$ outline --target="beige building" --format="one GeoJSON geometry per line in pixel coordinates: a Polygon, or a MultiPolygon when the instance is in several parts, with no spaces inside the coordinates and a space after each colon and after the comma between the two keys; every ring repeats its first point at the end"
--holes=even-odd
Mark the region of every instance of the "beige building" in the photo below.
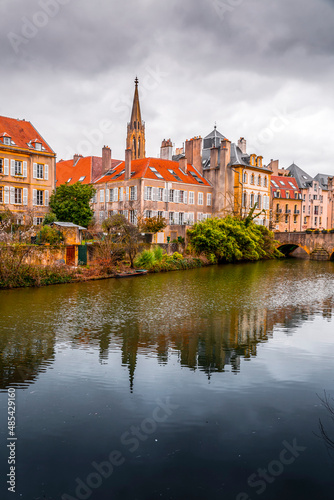
{"type": "Polygon", "coordinates": [[[14,214],[18,224],[29,223],[40,224],[48,209],[50,195],[55,186],[55,153],[29,121],[0,117],[0,211],[9,210],[14,214]]]}

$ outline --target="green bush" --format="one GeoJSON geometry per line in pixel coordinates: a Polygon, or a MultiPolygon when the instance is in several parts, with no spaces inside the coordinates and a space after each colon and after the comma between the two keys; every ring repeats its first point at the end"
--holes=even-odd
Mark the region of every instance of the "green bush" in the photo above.
{"type": "Polygon", "coordinates": [[[163,257],[163,251],[161,247],[159,246],[155,246],[153,250],[154,256],[156,262],[161,262],[161,261],[163,257]]]}
{"type": "Polygon", "coordinates": [[[58,244],[65,239],[64,238],[62,234],[59,230],[58,230],[54,228],[47,225],[46,225],[41,228],[41,230],[37,233],[36,237],[36,241],[39,243],[48,243],[54,245],[58,244]]]}
{"type": "Polygon", "coordinates": [[[253,261],[261,259],[281,257],[282,255],[277,249],[273,233],[263,226],[257,225],[249,220],[243,220],[236,217],[228,216],[227,217],[210,219],[198,223],[188,230],[188,234],[191,246],[197,254],[204,253],[210,262],[221,261],[230,262],[242,260],[248,260],[253,261]]]}
{"type": "Polygon", "coordinates": [[[144,250],[135,258],[134,263],[135,267],[140,268],[150,269],[155,263],[155,258],[154,251],[150,250],[144,250]]]}

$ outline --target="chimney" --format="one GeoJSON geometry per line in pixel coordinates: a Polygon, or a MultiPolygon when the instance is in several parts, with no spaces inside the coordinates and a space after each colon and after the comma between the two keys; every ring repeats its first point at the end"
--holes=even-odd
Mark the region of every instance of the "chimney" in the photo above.
{"type": "Polygon", "coordinates": [[[193,165],[198,172],[203,176],[202,163],[202,140],[201,136],[198,136],[186,141],[185,146],[185,155],[189,163],[193,165]]]}
{"type": "Polygon", "coordinates": [[[214,168],[218,167],[218,156],[219,148],[215,147],[212,147],[210,150],[210,168],[214,168]]]}
{"type": "Polygon", "coordinates": [[[246,155],[246,140],[242,137],[241,137],[238,142],[238,146],[244,155],[245,153],[246,155]]]}
{"type": "Polygon", "coordinates": [[[179,162],[179,169],[187,175],[188,172],[187,167],[188,161],[186,157],[184,156],[180,158],[178,164],[179,162]]]}
{"type": "Polygon", "coordinates": [[[131,167],[132,155],[132,151],[130,148],[125,150],[125,180],[129,180],[131,177],[131,167]]]}
{"type": "Polygon", "coordinates": [[[103,173],[105,173],[110,169],[111,165],[111,150],[108,146],[104,146],[102,149],[102,169],[103,173]]]}
{"type": "Polygon", "coordinates": [[[84,157],[83,156],[79,154],[74,154],[73,159],[73,168],[76,165],[80,158],[84,157]]]}
{"type": "Polygon", "coordinates": [[[271,159],[270,164],[269,163],[268,168],[272,170],[273,175],[278,176],[279,174],[279,160],[275,160],[271,159]]]}
{"type": "Polygon", "coordinates": [[[220,152],[220,168],[225,170],[230,161],[231,155],[231,142],[227,139],[225,139],[221,141],[220,152]]]}
{"type": "Polygon", "coordinates": [[[173,152],[173,146],[171,140],[172,139],[165,140],[165,138],[162,142],[160,150],[160,158],[163,159],[168,160],[172,160],[173,152]]]}

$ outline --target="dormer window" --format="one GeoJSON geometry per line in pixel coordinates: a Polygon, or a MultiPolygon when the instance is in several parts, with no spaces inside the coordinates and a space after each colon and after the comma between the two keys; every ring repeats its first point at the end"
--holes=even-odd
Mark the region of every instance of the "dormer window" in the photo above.
{"type": "Polygon", "coordinates": [[[4,135],[3,140],[4,145],[11,145],[11,138],[7,136],[5,136],[4,135]]]}
{"type": "Polygon", "coordinates": [[[40,151],[42,150],[42,143],[38,140],[40,139],[36,139],[32,141],[29,143],[33,146],[29,146],[35,148],[35,150],[40,151]]]}
{"type": "Polygon", "coordinates": [[[87,176],[82,176],[79,178],[79,182],[82,182],[85,178],[87,176]]]}
{"type": "Polygon", "coordinates": [[[73,178],[69,178],[67,181],[68,184],[72,179],[73,178]]]}

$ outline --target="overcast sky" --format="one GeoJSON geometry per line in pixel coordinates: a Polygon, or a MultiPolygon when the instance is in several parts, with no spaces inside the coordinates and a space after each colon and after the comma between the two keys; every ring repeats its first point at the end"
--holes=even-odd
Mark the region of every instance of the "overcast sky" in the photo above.
{"type": "Polygon", "coordinates": [[[185,140],[198,135],[205,136],[212,130],[215,122],[219,131],[234,143],[242,136],[247,139],[248,152],[264,156],[265,163],[278,158],[282,167],[287,167],[294,161],[313,176],[319,172],[334,174],[334,0],[129,0],[0,0],[0,68],[1,115],[30,120],[56,152],[58,159],[68,159],[75,153],[100,155],[103,144],[111,146],[114,158],[124,159],[126,126],[130,116],[134,87],[134,78],[138,74],[142,114],[146,124],[146,156],[158,156],[162,139],[170,137],[178,148],[185,140]]]}

